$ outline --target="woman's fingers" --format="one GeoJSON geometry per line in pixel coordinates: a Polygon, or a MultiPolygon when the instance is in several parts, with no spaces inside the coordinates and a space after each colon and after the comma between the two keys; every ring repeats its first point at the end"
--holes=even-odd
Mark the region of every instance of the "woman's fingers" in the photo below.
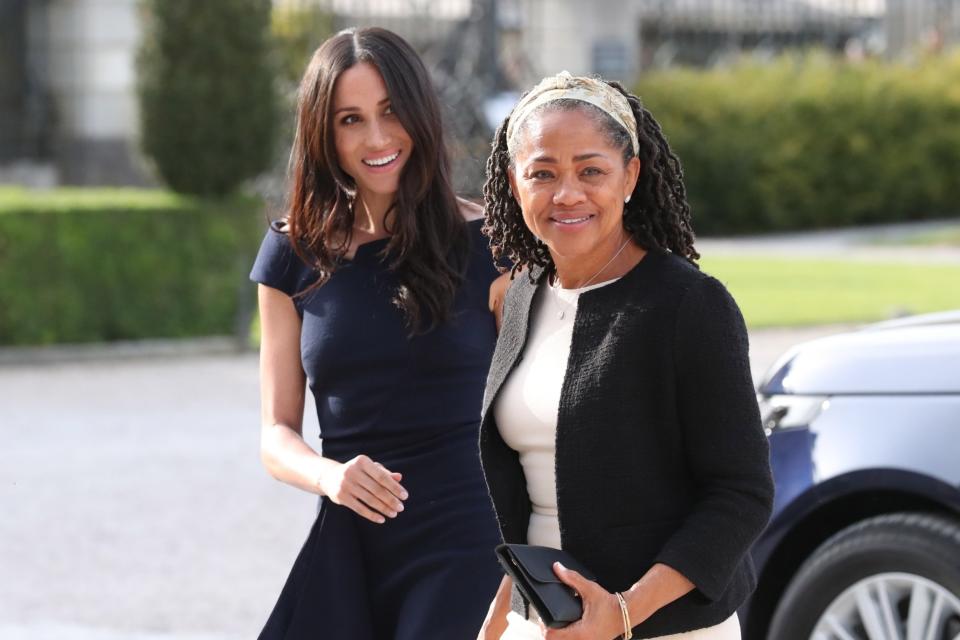
{"type": "Polygon", "coordinates": [[[379,484],[383,485],[393,495],[402,500],[407,498],[407,491],[399,484],[400,474],[392,473],[381,464],[372,460],[367,455],[361,455],[356,458],[356,466],[357,470],[362,472],[369,476],[379,484]]]}
{"type": "Polygon", "coordinates": [[[593,583],[574,570],[567,568],[559,562],[555,562],[553,566],[554,572],[560,580],[578,592],[582,592],[585,587],[589,588],[593,583]]]}
{"type": "Polygon", "coordinates": [[[580,620],[562,629],[549,629],[544,636],[547,640],[570,640],[582,638],[612,637],[615,632],[623,627],[620,615],[620,606],[615,596],[607,591],[599,584],[586,578],[578,572],[567,568],[558,562],[553,565],[554,571],[561,581],[576,591],[582,600],[584,614],[580,620]]]}
{"type": "Polygon", "coordinates": [[[370,504],[379,510],[379,506],[382,505],[391,512],[391,517],[403,510],[403,503],[382,485],[376,482],[376,480],[368,476],[359,479],[358,486],[371,494],[376,498],[378,504],[370,504]]]}
{"type": "Polygon", "coordinates": [[[393,505],[393,509],[401,512],[403,508],[401,500],[406,499],[407,493],[394,476],[400,474],[392,474],[380,463],[371,462],[369,465],[365,465],[364,470],[369,478],[362,481],[363,486],[372,492],[389,505],[393,505]]]}
{"type": "Polygon", "coordinates": [[[341,498],[346,498],[344,504],[362,516],[376,523],[384,523],[386,517],[395,518],[403,508],[400,496],[406,499],[407,493],[399,483],[401,474],[389,472],[382,464],[375,462],[365,455],[360,455],[345,465],[340,493],[341,498]]]}
{"type": "Polygon", "coordinates": [[[354,489],[354,495],[369,507],[383,515],[394,519],[400,510],[394,508],[391,504],[383,499],[378,495],[362,485],[357,485],[354,489]]]}
{"type": "Polygon", "coordinates": [[[394,496],[401,500],[405,500],[408,496],[407,492],[399,482],[402,476],[401,474],[388,471],[381,463],[373,463],[374,468],[370,475],[394,496]]]}
{"type": "Polygon", "coordinates": [[[609,595],[609,593],[598,584],[586,578],[576,571],[567,568],[559,562],[555,562],[553,566],[554,572],[560,579],[565,584],[573,589],[582,600],[585,608],[599,595],[609,595]]]}
{"type": "Polygon", "coordinates": [[[384,516],[374,511],[368,506],[356,497],[352,496],[343,504],[361,516],[377,524],[383,524],[386,520],[384,516]]]}

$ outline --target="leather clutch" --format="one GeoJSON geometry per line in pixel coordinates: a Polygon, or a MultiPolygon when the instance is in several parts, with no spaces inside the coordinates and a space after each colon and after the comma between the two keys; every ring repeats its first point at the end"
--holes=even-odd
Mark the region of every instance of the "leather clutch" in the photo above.
{"type": "Polygon", "coordinates": [[[567,552],[549,547],[517,544],[501,544],[496,547],[497,558],[524,598],[533,606],[545,625],[552,628],[562,628],[580,619],[583,614],[582,604],[578,595],[558,578],[553,569],[553,562],[559,562],[567,568],[576,571],[588,579],[596,581],[593,574],[567,552]]]}

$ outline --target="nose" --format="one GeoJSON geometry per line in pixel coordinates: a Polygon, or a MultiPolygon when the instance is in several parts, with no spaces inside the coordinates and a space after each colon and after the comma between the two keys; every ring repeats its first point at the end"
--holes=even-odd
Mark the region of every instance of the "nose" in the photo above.
{"type": "Polygon", "coordinates": [[[389,135],[385,128],[384,124],[378,119],[372,119],[367,130],[367,144],[372,150],[377,150],[385,146],[389,139],[389,135]]]}
{"type": "Polygon", "coordinates": [[[560,206],[573,206],[582,203],[585,199],[585,195],[581,185],[576,175],[567,174],[561,177],[553,196],[553,204],[560,206]]]}

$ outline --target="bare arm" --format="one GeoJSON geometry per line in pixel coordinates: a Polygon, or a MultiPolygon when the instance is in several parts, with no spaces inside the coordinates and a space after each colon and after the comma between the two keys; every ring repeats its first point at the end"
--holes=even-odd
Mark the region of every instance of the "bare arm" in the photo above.
{"type": "Polygon", "coordinates": [[[505,574],[491,604],[478,636],[478,640],[499,640],[507,628],[507,615],[511,609],[511,601],[512,579],[505,574]]]}
{"type": "Polygon", "coordinates": [[[676,600],[694,589],[695,585],[683,575],[674,569],[661,563],[652,566],[641,579],[637,582],[627,591],[622,594],[627,603],[631,621],[634,627],[648,618],[659,609],[676,600]]]}
{"type": "Polygon", "coordinates": [[[502,274],[494,280],[491,284],[489,292],[489,310],[493,313],[495,318],[498,333],[502,325],[503,305],[506,293],[511,283],[510,272],[502,274]]]}
{"type": "Polygon", "coordinates": [[[328,496],[334,503],[346,506],[369,520],[381,523],[403,510],[402,501],[408,496],[400,483],[400,474],[390,472],[381,465],[362,455],[343,463],[321,456],[302,439],[302,425],[306,379],[300,362],[300,337],[301,321],[291,298],[284,293],[261,284],[258,290],[261,328],[260,372],[261,378],[261,459],[268,471],[274,478],[309,492],[328,496]]]}
{"type": "Polygon", "coordinates": [[[280,291],[261,285],[257,289],[262,330],[260,355],[261,403],[261,459],[268,471],[274,478],[313,493],[319,493],[318,481],[324,467],[324,461],[302,438],[302,422],[304,406],[305,376],[300,363],[300,319],[291,299],[280,291]]]}

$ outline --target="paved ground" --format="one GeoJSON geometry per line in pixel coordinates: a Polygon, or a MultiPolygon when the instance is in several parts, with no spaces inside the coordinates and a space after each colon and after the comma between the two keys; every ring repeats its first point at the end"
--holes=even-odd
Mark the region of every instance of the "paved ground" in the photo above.
{"type": "Polygon", "coordinates": [[[7,640],[130,640],[254,638],[310,523],[315,501],[308,495],[285,489],[262,473],[257,456],[258,398],[256,356],[244,355],[11,366],[0,368],[0,497],[0,638],[7,640]]]}
{"type": "MultiPolygon", "coordinates": [[[[4,640],[218,640],[254,638],[312,521],[315,499],[271,480],[261,468],[257,455],[258,396],[256,355],[213,353],[200,357],[177,356],[138,358],[121,349],[110,359],[85,359],[70,351],[73,362],[0,365],[0,573],[0,637],[4,640]]],[[[753,335],[754,368],[761,371],[790,343],[832,331],[832,327],[800,331],[764,331],[753,335]]],[[[306,430],[316,435],[315,423],[306,430]]]]}

